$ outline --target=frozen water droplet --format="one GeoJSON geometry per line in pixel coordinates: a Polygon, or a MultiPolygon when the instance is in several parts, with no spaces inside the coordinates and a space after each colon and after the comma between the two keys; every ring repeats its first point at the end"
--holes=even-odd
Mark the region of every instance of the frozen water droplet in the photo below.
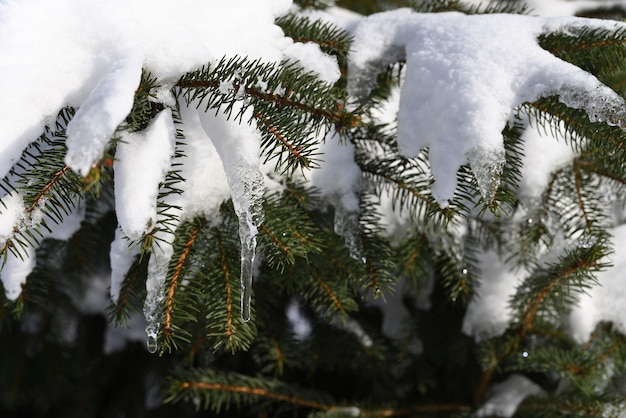
{"type": "Polygon", "coordinates": [[[500,184],[500,176],[502,172],[505,161],[504,150],[488,149],[478,147],[471,150],[467,156],[471,169],[478,184],[479,191],[484,201],[488,203],[492,202],[495,197],[496,192],[500,184]]]}
{"type": "Polygon", "coordinates": [[[148,352],[152,354],[156,353],[157,349],[158,349],[158,345],[156,337],[152,335],[149,335],[146,344],[148,352]]]}

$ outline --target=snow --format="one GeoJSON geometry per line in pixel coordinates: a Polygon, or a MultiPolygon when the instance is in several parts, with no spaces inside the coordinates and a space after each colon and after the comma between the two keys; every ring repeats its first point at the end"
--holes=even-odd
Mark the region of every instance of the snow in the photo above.
{"type": "Polygon", "coordinates": [[[115,232],[115,237],[110,247],[111,278],[110,291],[111,300],[117,305],[121,288],[125,277],[136,258],[140,254],[140,249],[139,245],[132,245],[129,239],[125,237],[124,233],[119,226],[115,232]]]}
{"type": "MultiPolygon", "coordinates": [[[[167,90],[181,75],[226,56],[243,56],[268,62],[294,60],[332,84],[340,75],[336,59],[322,53],[318,45],[293,43],[274,22],[276,17],[289,11],[291,0],[237,0],[223,3],[182,0],[174,6],[167,0],[114,0],[104,3],[63,0],[51,3],[44,0],[8,1],[0,4],[0,53],[12,59],[0,61],[0,96],[12,99],[0,101],[0,125],[4,129],[0,152],[0,175],[5,175],[27,145],[39,136],[44,127],[63,106],[77,107],[78,111],[67,127],[66,165],[84,177],[99,160],[114,134],[121,136],[115,169],[116,192],[116,213],[125,236],[136,241],[155,224],[158,185],[169,166],[174,144],[174,130],[170,110],[164,111],[144,132],[131,134],[118,131],[131,108],[142,70],[150,72],[164,86],[154,93],[166,105],[175,106],[167,90]]],[[[213,213],[225,198],[232,197],[241,224],[242,258],[242,287],[249,301],[257,226],[263,220],[260,208],[263,184],[259,158],[260,135],[253,126],[241,126],[220,116],[194,115],[186,108],[184,119],[199,121],[215,148],[195,141],[189,145],[190,154],[182,171],[191,184],[184,188],[188,196],[179,198],[183,218],[213,213]]],[[[115,298],[134,252],[119,233],[110,250],[114,260],[125,260],[114,267],[111,295],[115,298]]],[[[8,206],[0,220],[0,239],[6,241],[25,216],[17,195],[10,194],[3,199],[8,206]]],[[[164,238],[163,253],[152,257],[151,292],[158,292],[168,257],[170,236],[164,238]]],[[[18,293],[17,282],[7,280],[8,270],[3,279],[15,298],[18,293]]],[[[193,127],[188,131],[193,136],[199,136],[193,127]]],[[[150,292],[152,303],[159,298],[150,292]]]]}
{"type": "Polygon", "coordinates": [[[489,251],[479,255],[480,280],[475,295],[469,303],[463,322],[463,332],[469,335],[473,335],[479,341],[503,334],[513,316],[512,310],[509,303],[524,275],[524,272],[515,272],[500,259],[499,255],[492,251],[489,251]]]}
{"type": "Polygon", "coordinates": [[[3,216],[0,216],[0,242],[3,246],[15,233],[15,229],[19,230],[22,226],[27,216],[26,211],[22,197],[17,192],[13,192],[4,196],[0,202],[1,207],[0,212],[3,216]]]}
{"type": "Polygon", "coordinates": [[[84,210],[79,206],[69,211],[68,215],[58,224],[43,213],[44,199],[36,207],[29,211],[25,208],[23,198],[19,193],[15,191],[4,196],[0,202],[0,245],[4,246],[13,238],[20,233],[24,232],[28,229],[38,229],[38,242],[31,239],[31,245],[15,244],[16,251],[8,251],[6,262],[0,272],[0,279],[4,287],[6,296],[10,300],[16,300],[21,293],[22,286],[26,283],[27,276],[32,272],[36,264],[35,254],[40,242],[47,238],[66,240],[70,238],[79,227],[84,217],[84,210]],[[47,227],[41,226],[44,221],[47,227]]]}
{"type": "Polygon", "coordinates": [[[442,207],[447,207],[457,187],[456,173],[461,165],[469,163],[475,173],[483,199],[489,201],[493,196],[504,160],[504,150],[501,132],[511,118],[514,109],[523,103],[554,95],[570,107],[585,109],[591,120],[613,121],[624,114],[624,100],[590,74],[554,56],[539,46],[537,37],[545,32],[563,31],[574,34],[583,26],[613,30],[624,26],[620,23],[592,20],[564,18],[543,18],[519,15],[466,15],[454,12],[434,14],[417,14],[407,8],[373,15],[361,21],[355,30],[349,69],[349,90],[358,97],[366,98],[380,70],[401,58],[406,57],[406,71],[401,93],[400,109],[398,113],[398,144],[401,155],[412,158],[428,147],[432,173],[436,179],[431,192],[442,207]]]}
{"type": "Polygon", "coordinates": [[[36,265],[35,250],[33,247],[28,247],[21,251],[20,256],[9,253],[0,275],[5,291],[6,297],[10,300],[16,300],[21,293],[23,284],[25,285],[27,276],[32,272],[36,265]]]}
{"type": "MultiPolygon", "coordinates": [[[[519,188],[519,195],[528,200],[538,199],[547,186],[552,173],[572,161],[576,154],[568,144],[562,139],[556,139],[549,132],[545,132],[540,128],[532,128],[525,130],[522,136],[524,147],[524,156],[522,160],[521,177],[519,188]]],[[[564,131],[561,125],[559,130],[564,131]]]]}
{"type": "Polygon", "coordinates": [[[310,336],[312,329],[311,321],[305,316],[297,300],[292,300],[287,306],[285,312],[286,317],[294,335],[294,338],[299,341],[304,341],[310,336]]]}
{"type": "Polygon", "coordinates": [[[155,225],[157,216],[157,197],[160,185],[170,168],[170,163],[175,150],[176,132],[170,109],[166,109],[159,114],[144,131],[136,133],[126,133],[121,136],[117,146],[114,172],[116,212],[119,224],[128,238],[132,240],[137,240],[155,225]]]}
{"type": "Polygon", "coordinates": [[[294,43],[285,49],[284,52],[287,57],[299,63],[303,69],[308,69],[313,68],[315,72],[322,81],[332,84],[339,80],[341,75],[336,58],[337,57],[323,54],[319,45],[312,43],[294,43]],[[323,65],[319,65],[321,59],[323,65]]]}

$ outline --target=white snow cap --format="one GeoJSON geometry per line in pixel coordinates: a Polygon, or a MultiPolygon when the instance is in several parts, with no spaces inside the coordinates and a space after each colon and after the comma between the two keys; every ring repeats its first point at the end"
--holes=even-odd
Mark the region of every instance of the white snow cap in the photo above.
{"type": "Polygon", "coordinates": [[[418,14],[406,8],[373,15],[365,19],[356,27],[349,65],[349,87],[351,92],[359,97],[367,96],[379,71],[402,58],[406,58],[406,76],[402,87],[400,109],[398,113],[398,143],[402,156],[413,157],[428,146],[432,171],[436,181],[432,190],[433,195],[442,207],[448,206],[456,188],[456,172],[461,165],[469,163],[477,179],[483,199],[490,200],[498,185],[504,159],[502,132],[516,106],[548,96],[559,95],[561,101],[569,106],[586,110],[591,120],[610,121],[618,114],[624,116],[624,100],[590,74],[573,65],[559,59],[539,46],[537,37],[546,32],[563,31],[574,36],[583,26],[611,30],[625,28],[622,23],[572,18],[546,18],[518,15],[467,15],[456,13],[418,14]]]}
{"type": "Polygon", "coordinates": [[[117,146],[116,155],[116,161],[114,169],[116,214],[120,225],[125,234],[132,240],[137,240],[155,225],[157,217],[157,198],[160,184],[164,179],[171,166],[170,161],[175,149],[176,133],[172,118],[171,111],[168,109],[161,112],[143,132],[124,134],[117,146]]]}
{"type": "Polygon", "coordinates": [[[462,328],[464,333],[474,336],[478,341],[503,334],[513,317],[513,313],[510,304],[510,299],[515,293],[524,276],[522,272],[514,272],[501,259],[495,252],[480,253],[480,280],[474,297],[469,304],[464,319],[462,328]]]}

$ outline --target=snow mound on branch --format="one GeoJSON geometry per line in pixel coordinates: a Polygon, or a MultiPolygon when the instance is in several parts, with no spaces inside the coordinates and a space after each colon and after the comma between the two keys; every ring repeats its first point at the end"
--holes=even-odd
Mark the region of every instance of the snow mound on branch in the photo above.
{"type": "Polygon", "coordinates": [[[349,90],[358,97],[366,98],[375,83],[377,74],[390,64],[406,58],[406,74],[401,93],[400,109],[398,113],[398,145],[402,156],[413,157],[427,147],[435,181],[431,193],[442,207],[446,207],[453,196],[457,185],[456,174],[461,165],[469,163],[476,177],[483,199],[490,201],[498,184],[504,160],[504,147],[501,133],[518,105],[556,94],[568,106],[585,110],[592,121],[613,121],[625,117],[624,100],[585,71],[556,57],[539,46],[537,39],[541,34],[560,31],[574,35],[583,27],[613,30],[625,27],[621,23],[574,18],[545,18],[517,15],[466,15],[458,13],[419,14],[405,8],[367,17],[356,27],[349,65],[349,90]]]}
{"type": "Polygon", "coordinates": [[[117,146],[114,177],[115,181],[115,202],[118,221],[125,234],[132,240],[137,240],[156,223],[157,215],[157,198],[160,184],[164,179],[171,166],[171,158],[174,154],[176,138],[176,133],[172,118],[171,111],[168,109],[161,112],[143,132],[123,134],[117,146]]]}

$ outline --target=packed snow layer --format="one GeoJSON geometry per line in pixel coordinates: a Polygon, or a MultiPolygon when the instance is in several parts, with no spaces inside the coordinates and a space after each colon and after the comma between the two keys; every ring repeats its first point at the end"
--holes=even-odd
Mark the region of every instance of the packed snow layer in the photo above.
{"type": "Polygon", "coordinates": [[[174,155],[176,139],[176,131],[170,110],[166,109],[160,113],[145,130],[137,133],[126,133],[122,135],[116,149],[116,159],[114,175],[116,215],[121,228],[129,239],[136,240],[151,229],[156,224],[157,212],[157,198],[160,184],[164,179],[171,166],[171,159],[174,155]]]}
{"type": "Polygon", "coordinates": [[[349,91],[357,97],[366,98],[375,82],[377,74],[388,65],[406,58],[406,68],[398,115],[398,145],[402,156],[412,157],[428,147],[432,172],[436,180],[431,192],[442,207],[447,206],[457,186],[456,173],[461,165],[469,163],[476,177],[483,198],[489,201],[498,185],[504,159],[502,132],[516,107],[525,102],[532,102],[541,97],[556,95],[568,106],[586,110],[592,121],[612,121],[616,114],[624,116],[624,100],[590,74],[573,65],[559,59],[539,46],[537,39],[542,33],[563,32],[575,36],[583,27],[616,30],[624,27],[623,23],[569,18],[545,18],[517,15],[466,15],[458,13],[418,14],[408,9],[398,9],[390,12],[375,14],[361,21],[355,30],[349,65],[349,91]]]}

